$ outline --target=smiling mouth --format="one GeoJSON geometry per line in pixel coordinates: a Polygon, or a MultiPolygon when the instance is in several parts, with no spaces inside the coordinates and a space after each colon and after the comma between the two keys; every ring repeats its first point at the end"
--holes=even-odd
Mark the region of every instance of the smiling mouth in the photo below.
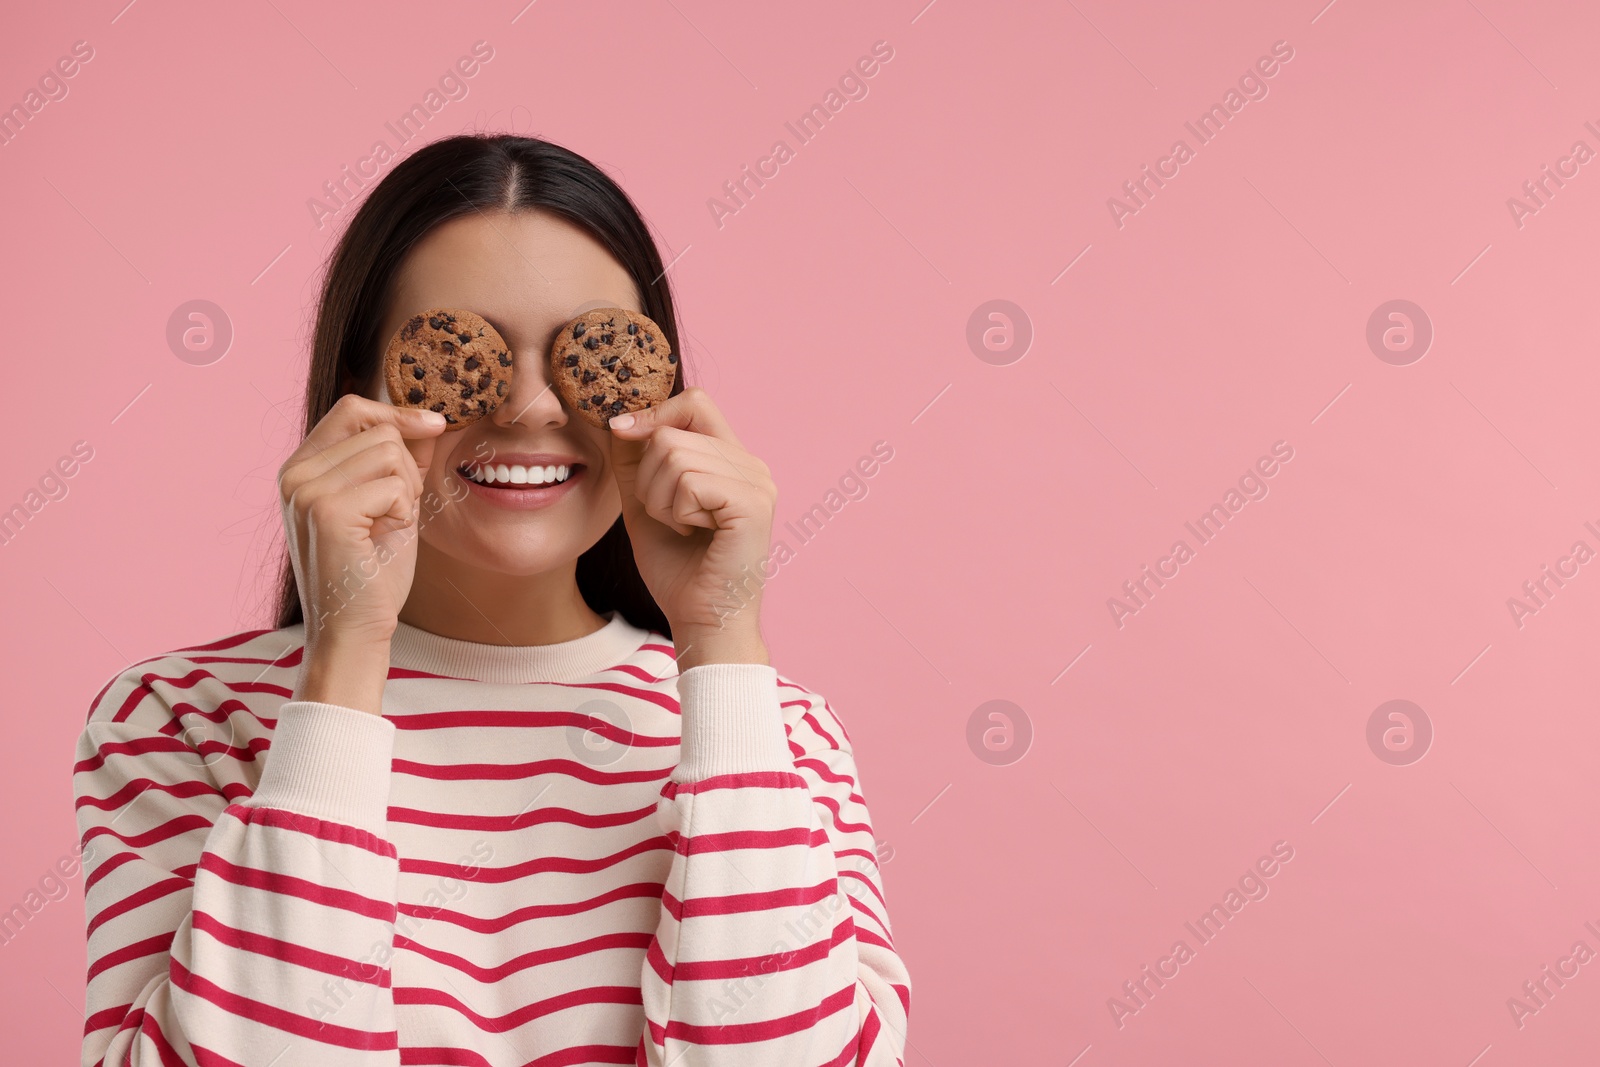
{"type": "Polygon", "coordinates": [[[458,468],[458,474],[477,484],[496,488],[519,489],[535,489],[551,487],[564,483],[583,469],[583,465],[530,466],[501,464],[467,464],[458,468]]]}

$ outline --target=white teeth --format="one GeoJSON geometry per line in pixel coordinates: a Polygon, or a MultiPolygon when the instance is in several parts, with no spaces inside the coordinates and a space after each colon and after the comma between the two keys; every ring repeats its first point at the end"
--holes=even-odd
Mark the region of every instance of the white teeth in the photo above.
{"type": "Polygon", "coordinates": [[[540,485],[558,484],[568,479],[570,471],[568,466],[530,466],[497,464],[468,467],[468,476],[480,484],[540,485]]]}

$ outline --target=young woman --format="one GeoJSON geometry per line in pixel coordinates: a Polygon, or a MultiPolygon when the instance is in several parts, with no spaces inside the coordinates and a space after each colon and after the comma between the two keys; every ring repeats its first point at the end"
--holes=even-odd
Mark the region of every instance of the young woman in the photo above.
{"type": "Polygon", "coordinates": [[[680,350],[668,282],[648,231],[627,196],[591,162],[546,141],[510,136],[455,136],[416,151],[371,191],[335,249],[320,297],[307,390],[307,435],[278,473],[288,550],[276,628],[244,632],[133,665],[95,698],[76,753],[75,790],[84,860],[89,957],[83,1065],[379,1065],[388,1064],[892,1065],[902,1062],[911,980],[894,949],[870,821],[846,730],[825,699],[774,670],[761,637],[759,563],[767,553],[776,493],[767,466],[746,450],[708,394],[679,380],[667,402],[601,430],[576,417],[551,388],[545,355],[560,324],[594,306],[642,310],[680,350]],[[464,426],[388,402],[380,361],[388,339],[410,315],[433,306],[470,309],[494,324],[513,350],[512,387],[491,414],[464,426]]]}

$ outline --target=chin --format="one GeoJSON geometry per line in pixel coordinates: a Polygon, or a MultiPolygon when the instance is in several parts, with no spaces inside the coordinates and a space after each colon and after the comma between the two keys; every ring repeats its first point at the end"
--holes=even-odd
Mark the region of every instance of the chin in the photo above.
{"type": "Polygon", "coordinates": [[[525,577],[550,572],[572,564],[601,538],[615,520],[593,522],[593,536],[587,537],[565,525],[536,521],[525,521],[490,527],[440,523],[435,529],[424,532],[423,538],[434,551],[470,567],[517,577],[525,577]]]}

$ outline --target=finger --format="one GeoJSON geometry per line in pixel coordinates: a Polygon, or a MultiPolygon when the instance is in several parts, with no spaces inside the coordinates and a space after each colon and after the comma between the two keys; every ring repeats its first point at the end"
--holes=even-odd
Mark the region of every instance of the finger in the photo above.
{"type": "Polygon", "coordinates": [[[672,482],[688,468],[729,473],[732,469],[718,452],[714,440],[706,436],[669,427],[660,427],[646,442],[635,475],[637,494],[647,507],[664,503],[663,488],[670,494],[672,482]]]}
{"type": "Polygon", "coordinates": [[[658,484],[665,487],[665,494],[658,492],[653,501],[638,500],[637,506],[647,516],[669,527],[682,536],[692,532],[692,526],[678,520],[674,515],[674,504],[677,492],[678,476],[657,478],[658,484]]]}
{"type": "Polygon", "coordinates": [[[678,480],[677,491],[670,512],[673,519],[688,526],[715,529],[725,528],[735,519],[749,513],[749,508],[740,506],[739,496],[747,487],[737,479],[698,471],[688,471],[678,480]]]}
{"type": "Polygon", "coordinates": [[[625,499],[638,479],[638,467],[645,455],[645,444],[663,426],[715,436],[722,435],[733,444],[742,448],[718,409],[704,390],[698,387],[691,387],[652,407],[614,417],[610,422],[611,433],[607,434],[608,455],[625,499]]]}
{"type": "Polygon", "coordinates": [[[704,456],[697,453],[680,453],[680,458],[665,461],[649,481],[641,481],[637,491],[644,505],[646,513],[654,517],[671,516],[682,521],[676,510],[682,495],[683,478],[691,474],[727,479],[734,486],[741,497],[753,501],[766,492],[766,483],[753,480],[737,470],[733,470],[718,457],[712,457],[707,463],[704,456]]]}
{"type": "Polygon", "coordinates": [[[393,440],[377,440],[372,445],[339,461],[300,487],[298,499],[303,501],[313,485],[322,485],[335,491],[388,476],[401,477],[415,496],[420,496],[423,490],[423,481],[412,458],[403,445],[393,440]]]}
{"type": "Polygon", "coordinates": [[[734,434],[727,420],[706,391],[700,387],[692,386],[654,406],[616,417],[608,424],[614,434],[626,440],[635,440],[649,436],[657,427],[666,426],[702,433],[742,449],[742,444],[734,434]]]}
{"type": "Polygon", "coordinates": [[[377,514],[386,514],[400,524],[408,523],[417,513],[417,497],[406,478],[392,474],[357,482],[349,480],[341,470],[334,470],[318,477],[301,489],[288,506],[292,521],[303,530],[328,529],[331,522],[340,528],[353,528],[352,520],[360,516],[359,504],[371,501],[369,486],[380,483],[385,486],[399,486],[402,491],[397,500],[392,492],[387,498],[391,501],[377,514]]]}
{"type": "Polygon", "coordinates": [[[323,448],[308,439],[286,465],[280,476],[280,488],[285,499],[289,499],[301,486],[329,471],[341,468],[357,455],[374,450],[394,458],[393,474],[405,474],[414,479],[419,494],[423,483],[423,467],[417,463],[415,453],[410,450],[398,428],[390,423],[366,429],[323,448]]]}
{"type": "Polygon", "coordinates": [[[660,465],[678,454],[692,456],[701,469],[740,476],[757,485],[769,477],[771,471],[758,458],[739,448],[706,435],[669,427],[659,427],[648,440],[640,459],[636,478],[641,485],[648,483],[660,465]]]}
{"type": "MultiPolygon", "coordinates": [[[[313,539],[320,539],[343,533],[370,533],[375,523],[381,519],[391,520],[397,526],[407,525],[414,520],[415,500],[403,478],[389,476],[318,496],[307,508],[306,517],[313,539]]],[[[323,477],[338,477],[335,471],[323,477]]]]}
{"type": "Polygon", "coordinates": [[[312,453],[330,448],[337,442],[373,427],[388,425],[395,427],[403,438],[432,441],[449,426],[442,414],[424,409],[395,406],[350,393],[342,395],[307,435],[301,446],[312,453]]]}

